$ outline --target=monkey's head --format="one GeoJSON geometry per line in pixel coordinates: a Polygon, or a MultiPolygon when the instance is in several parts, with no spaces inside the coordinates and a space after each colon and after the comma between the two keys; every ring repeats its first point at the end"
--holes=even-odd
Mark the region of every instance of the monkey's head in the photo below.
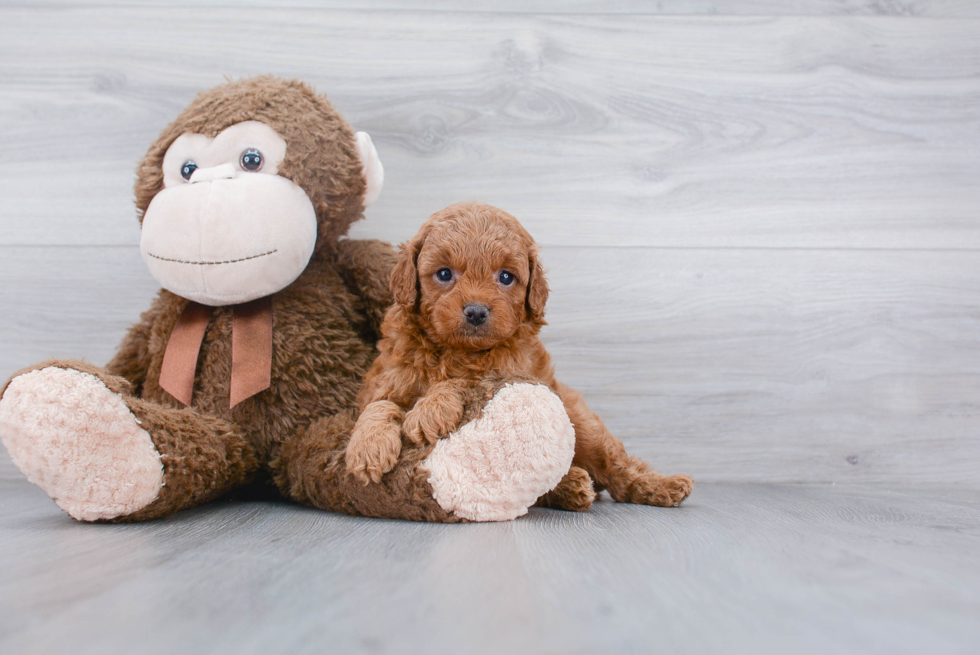
{"type": "Polygon", "coordinates": [[[141,252],[153,276],[165,288],[178,295],[211,306],[239,303],[270,295],[289,285],[303,272],[314,253],[326,254],[380,192],[384,173],[369,135],[354,132],[329,103],[304,83],[265,76],[233,82],[201,93],[152,145],[139,167],[134,193],[142,225],[141,252]]]}

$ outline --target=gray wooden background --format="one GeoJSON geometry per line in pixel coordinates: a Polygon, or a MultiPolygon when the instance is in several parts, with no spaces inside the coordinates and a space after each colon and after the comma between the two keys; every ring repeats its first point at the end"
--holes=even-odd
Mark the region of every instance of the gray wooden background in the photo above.
{"type": "Polygon", "coordinates": [[[132,188],[136,163],[161,130],[199,91],[236,77],[265,73],[302,78],[327,94],[355,127],[371,132],[387,170],[387,189],[352,235],[402,242],[434,211],[463,198],[491,201],[518,216],[542,244],[553,290],[545,336],[563,380],[579,388],[629,448],[668,472],[690,472],[699,480],[693,496],[675,511],[600,501],[584,515],[533,508],[528,517],[509,523],[447,526],[351,518],[284,503],[220,502],[140,525],[85,525],[74,522],[20,475],[0,448],[0,651],[7,653],[754,653],[974,653],[980,651],[980,150],[980,3],[972,0],[574,0],[292,1],[285,7],[262,0],[161,0],[38,4],[0,0],[0,377],[49,356],[82,356],[102,364],[157,289],[139,257],[132,188]]]}
{"type": "MultiPolygon", "coordinates": [[[[371,133],[387,170],[386,190],[351,235],[401,242],[431,213],[456,200],[475,199],[496,204],[519,217],[542,245],[553,291],[545,336],[563,380],[579,389],[630,449],[666,472],[690,472],[700,481],[902,482],[978,486],[980,472],[980,3],[968,1],[844,0],[481,2],[290,2],[236,2],[92,2],[0,2],[0,377],[48,356],[82,356],[102,364],[157,289],[140,259],[132,193],[135,165],[151,141],[198,91],[237,77],[265,73],[302,78],[326,93],[352,124],[371,133]]],[[[3,453],[0,478],[20,478],[3,453]]]]}

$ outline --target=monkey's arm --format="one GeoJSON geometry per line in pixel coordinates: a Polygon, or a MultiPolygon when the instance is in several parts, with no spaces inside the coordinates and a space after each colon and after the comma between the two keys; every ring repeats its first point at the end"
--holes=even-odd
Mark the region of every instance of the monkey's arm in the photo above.
{"type": "Polygon", "coordinates": [[[393,302],[390,286],[390,275],[396,261],[396,252],[390,244],[377,240],[359,240],[341,239],[337,246],[337,269],[349,290],[363,302],[362,309],[368,321],[369,326],[377,339],[381,336],[380,327],[387,309],[393,302]]]}
{"type": "Polygon", "coordinates": [[[122,377],[131,382],[133,389],[133,395],[140,397],[149,364],[148,346],[151,330],[161,311],[161,301],[159,295],[154,301],[149,309],[142,314],[139,321],[130,327],[119,346],[116,353],[106,366],[107,373],[122,377]]]}

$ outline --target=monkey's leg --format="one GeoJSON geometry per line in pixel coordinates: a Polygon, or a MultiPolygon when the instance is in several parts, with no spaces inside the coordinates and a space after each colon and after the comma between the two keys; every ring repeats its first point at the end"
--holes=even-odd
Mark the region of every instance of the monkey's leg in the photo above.
{"type": "Polygon", "coordinates": [[[402,449],[397,462],[378,482],[363,483],[349,471],[345,461],[345,452],[356,422],[353,412],[346,412],[317,420],[283,445],[272,463],[275,481],[284,495],[298,502],[322,509],[355,515],[437,522],[459,522],[460,518],[441,508],[433,496],[428,471],[420,467],[420,463],[433,448],[431,444],[420,446],[407,445],[402,449]]]}
{"type": "Polygon", "coordinates": [[[576,444],[573,465],[585,469],[595,480],[597,490],[607,489],[616,501],[669,507],[678,505],[692,492],[693,480],[687,475],[664,476],[656,472],[645,462],[639,458],[628,456],[622,442],[611,434],[598,416],[591,412],[579,393],[559,383],[558,390],[570,418],[575,427],[576,444]]]}
{"type": "Polygon", "coordinates": [[[307,430],[285,444],[273,465],[278,483],[283,493],[299,502],[334,511],[367,516],[443,522],[511,520],[526,513],[540,496],[554,488],[569,470],[574,450],[574,431],[559,398],[543,385],[490,383],[484,388],[476,388],[466,402],[463,426],[435,444],[405,445],[394,468],[377,483],[363,484],[347,471],[343,455],[355,423],[353,414],[341,414],[314,422],[307,430]]]}
{"type": "Polygon", "coordinates": [[[81,521],[135,521],[155,518],[211,500],[250,480],[259,468],[253,446],[233,424],[189,409],[173,409],[127,396],[128,382],[82,362],[50,362],[12,377],[0,397],[0,435],[15,464],[74,518],[81,521]]]}

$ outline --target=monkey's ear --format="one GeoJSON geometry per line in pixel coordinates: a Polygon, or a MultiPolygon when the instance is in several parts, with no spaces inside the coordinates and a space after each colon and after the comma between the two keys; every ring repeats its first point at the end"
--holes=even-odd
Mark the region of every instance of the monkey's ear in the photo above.
{"type": "Polygon", "coordinates": [[[418,298],[418,289],[419,283],[417,267],[418,256],[425,238],[425,234],[421,232],[409,241],[401,245],[398,261],[392,271],[390,279],[390,286],[395,303],[405,306],[414,306],[418,298]]]}
{"type": "Polygon", "coordinates": [[[381,192],[384,180],[384,169],[371,138],[368,133],[360,131],[355,133],[355,145],[362,167],[362,173],[366,181],[366,185],[362,204],[365,209],[376,201],[381,192]]]}
{"type": "Polygon", "coordinates": [[[531,245],[528,250],[529,276],[526,299],[526,309],[528,316],[528,320],[539,325],[544,325],[545,305],[548,299],[549,291],[543,268],[540,263],[538,251],[536,245],[531,245]]]}

